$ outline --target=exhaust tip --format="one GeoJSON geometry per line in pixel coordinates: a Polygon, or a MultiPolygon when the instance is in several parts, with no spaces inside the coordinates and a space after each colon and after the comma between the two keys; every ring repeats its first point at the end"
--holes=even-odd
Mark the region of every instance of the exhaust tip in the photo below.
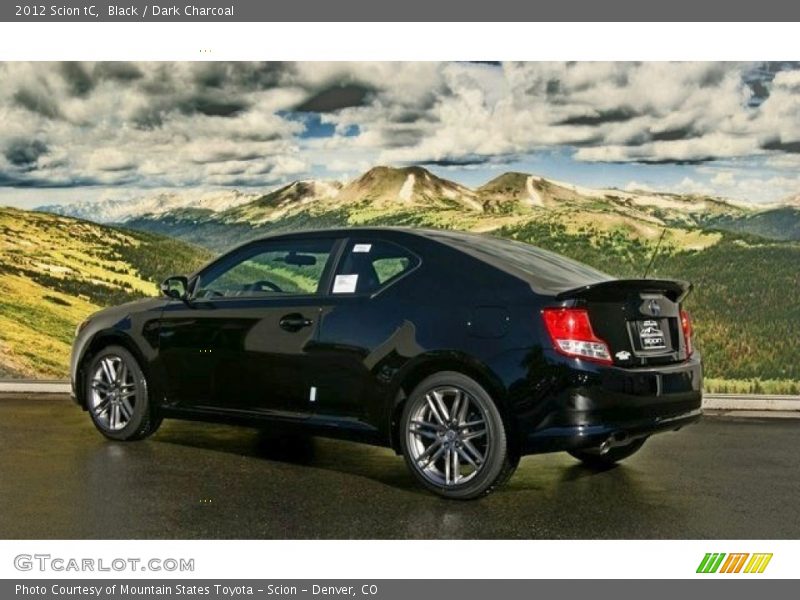
{"type": "Polygon", "coordinates": [[[628,441],[628,437],[627,433],[623,432],[619,432],[613,434],[606,439],[599,447],[599,453],[602,455],[606,454],[611,448],[616,446],[625,445],[628,441]]]}

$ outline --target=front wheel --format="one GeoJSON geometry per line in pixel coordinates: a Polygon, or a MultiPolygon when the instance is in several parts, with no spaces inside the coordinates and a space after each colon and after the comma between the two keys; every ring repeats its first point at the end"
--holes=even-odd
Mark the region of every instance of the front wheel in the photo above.
{"type": "Polygon", "coordinates": [[[643,437],[634,440],[624,445],[611,447],[605,453],[601,452],[600,448],[590,448],[582,450],[572,450],[568,453],[581,461],[589,467],[601,469],[610,467],[618,462],[627,458],[639,451],[646,441],[647,437],[643,437]]]}
{"type": "Polygon", "coordinates": [[[86,372],[85,393],[85,405],[96,428],[109,439],[120,441],[130,441],[145,438],[157,430],[161,422],[150,403],[146,378],[136,358],[127,350],[120,346],[107,346],[90,359],[86,372]]]}
{"type": "Polygon", "coordinates": [[[487,494],[510,477],[518,463],[510,449],[503,420],[497,407],[487,392],[475,380],[456,372],[441,372],[427,378],[416,387],[406,402],[401,420],[401,446],[408,468],[426,488],[446,498],[459,499],[471,499],[487,494]]]}

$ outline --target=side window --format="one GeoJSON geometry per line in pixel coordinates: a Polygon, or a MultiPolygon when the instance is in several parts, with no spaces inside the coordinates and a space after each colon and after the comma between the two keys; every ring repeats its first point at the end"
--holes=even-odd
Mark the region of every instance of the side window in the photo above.
{"type": "Polygon", "coordinates": [[[407,250],[393,243],[381,241],[353,240],[349,243],[335,276],[332,290],[333,294],[364,293],[372,293],[395,280],[416,266],[419,260],[416,256],[407,250]]]}
{"type": "Polygon", "coordinates": [[[195,298],[234,297],[274,297],[286,295],[307,295],[317,293],[320,284],[333,247],[333,240],[292,240],[286,241],[267,242],[255,245],[243,254],[237,254],[212,266],[207,272],[202,274],[195,287],[195,298]]]}

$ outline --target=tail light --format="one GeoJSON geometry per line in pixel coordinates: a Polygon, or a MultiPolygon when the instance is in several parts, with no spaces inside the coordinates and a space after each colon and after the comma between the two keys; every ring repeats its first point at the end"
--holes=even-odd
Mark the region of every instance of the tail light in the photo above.
{"type": "Polygon", "coordinates": [[[692,338],[693,330],[691,319],[689,313],[684,310],[680,310],[680,318],[686,350],[686,357],[690,356],[693,352],[692,338]]]}
{"type": "Polygon", "coordinates": [[[607,343],[595,335],[592,329],[588,313],[585,309],[569,308],[547,308],[542,311],[544,323],[555,348],[558,352],[567,356],[586,359],[592,361],[607,364],[613,363],[607,343]]]}

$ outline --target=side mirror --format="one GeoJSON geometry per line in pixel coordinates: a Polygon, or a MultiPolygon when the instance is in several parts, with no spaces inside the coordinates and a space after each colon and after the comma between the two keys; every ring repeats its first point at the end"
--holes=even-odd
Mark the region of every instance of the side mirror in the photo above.
{"type": "Polygon", "coordinates": [[[169,277],[162,282],[160,286],[161,293],[170,298],[186,301],[188,300],[188,291],[189,285],[187,277],[181,275],[169,277]]]}

